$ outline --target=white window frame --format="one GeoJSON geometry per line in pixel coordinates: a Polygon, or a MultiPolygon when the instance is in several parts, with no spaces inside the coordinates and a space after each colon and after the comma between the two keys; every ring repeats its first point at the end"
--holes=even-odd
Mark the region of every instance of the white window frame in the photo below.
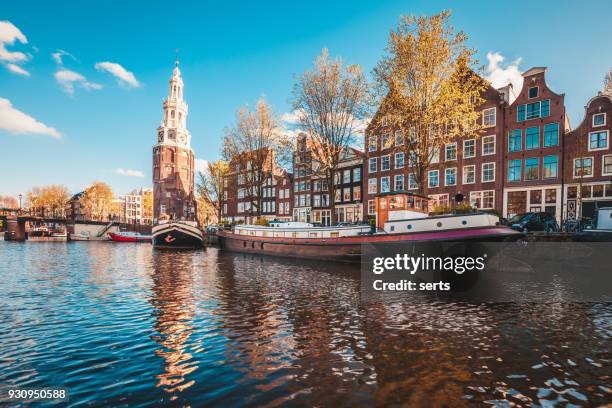
{"type": "Polygon", "coordinates": [[[394,164],[396,169],[400,169],[404,167],[405,165],[405,156],[404,152],[396,152],[395,155],[394,160],[395,158],[394,164]],[[403,158],[402,163],[403,161],[402,166],[398,166],[397,164],[398,160],[397,159],[400,154],[403,158]]]}
{"type": "Polygon", "coordinates": [[[368,159],[368,173],[376,173],[378,168],[378,166],[377,168],[378,162],[377,157],[372,157],[368,159]],[[372,169],[371,164],[373,160],[375,164],[374,169],[375,170],[370,170],[372,169]]]}
{"type": "Polygon", "coordinates": [[[588,144],[588,151],[595,151],[608,150],[610,146],[609,143],[609,130],[605,129],[607,130],[598,130],[590,132],[589,131],[588,138],[587,142],[588,144]],[[597,133],[601,133],[603,132],[607,133],[606,134],[606,145],[605,147],[595,148],[591,148],[591,135],[597,133]]]}
{"type": "Polygon", "coordinates": [[[405,190],[406,184],[405,186],[406,179],[405,181],[405,177],[403,174],[399,174],[394,176],[394,180],[393,191],[401,191],[396,188],[398,179],[400,176],[402,179],[402,189],[400,190],[405,190]]]}
{"type": "Polygon", "coordinates": [[[475,165],[465,165],[467,166],[463,166],[462,177],[462,184],[475,184],[476,182],[476,178],[475,165]],[[466,168],[471,168],[469,167],[473,168],[474,180],[475,181],[469,182],[467,181],[466,174],[467,176],[466,168]]]}
{"type": "Polygon", "coordinates": [[[392,170],[391,169],[391,156],[389,155],[384,155],[380,157],[380,172],[392,170]],[[386,169],[383,168],[383,159],[386,158],[388,159],[388,168],[386,169]]]}
{"type": "Polygon", "coordinates": [[[594,160],[594,156],[588,156],[586,157],[574,158],[572,163],[573,163],[572,171],[573,177],[573,178],[577,179],[588,178],[592,178],[594,174],[594,167],[595,163],[594,160]],[[579,176],[576,175],[576,169],[575,164],[577,160],[581,160],[589,158],[590,158],[592,163],[591,174],[586,176],[583,175],[579,176]]]}
{"type": "Polygon", "coordinates": [[[390,176],[384,176],[380,178],[380,192],[383,193],[391,192],[391,181],[390,176]],[[383,191],[383,180],[384,180],[386,179],[388,187],[388,191],[383,191]]]}
{"type": "Polygon", "coordinates": [[[483,127],[495,127],[496,125],[496,108],[494,107],[490,107],[492,108],[487,108],[482,111],[482,121],[483,127]],[[493,123],[491,124],[485,124],[485,121],[486,113],[492,111],[493,111],[493,123]]]}
{"type": "Polygon", "coordinates": [[[485,136],[482,137],[481,150],[482,157],[483,156],[496,155],[496,136],[494,133],[493,135],[489,135],[485,136]],[[484,151],[485,143],[485,138],[493,138],[493,152],[491,153],[486,153],[486,155],[484,151]]]}
{"type": "Polygon", "coordinates": [[[369,178],[368,181],[368,194],[377,194],[378,192],[378,178],[374,177],[376,178],[369,178]],[[375,191],[372,192],[370,187],[372,186],[375,186],[375,191]],[[372,183],[372,181],[373,179],[374,183],[372,183]]]}
{"type": "Polygon", "coordinates": [[[418,189],[418,184],[416,181],[416,174],[414,173],[409,173],[408,176],[406,185],[406,189],[409,190],[414,190],[418,189]],[[410,181],[411,179],[411,175],[415,182],[415,186],[413,187],[411,187],[410,181]]]}
{"type": "Polygon", "coordinates": [[[457,184],[457,167],[453,167],[449,168],[445,168],[444,175],[444,185],[447,186],[456,186],[457,184]],[[448,169],[449,170],[454,170],[455,174],[455,183],[451,184],[447,184],[447,180],[446,178],[448,169]]]}
{"type": "Polygon", "coordinates": [[[477,148],[476,143],[476,139],[465,139],[467,140],[463,140],[463,152],[462,152],[464,160],[466,158],[472,158],[476,157],[476,152],[477,148]],[[473,155],[469,156],[466,156],[465,152],[466,150],[466,142],[470,142],[469,141],[473,142],[473,155]]]}
{"type": "Polygon", "coordinates": [[[495,182],[496,177],[495,172],[496,174],[496,163],[494,162],[487,162],[481,164],[481,181],[482,183],[487,182],[495,182]],[[493,166],[493,179],[489,180],[485,180],[484,175],[484,169],[485,165],[490,165],[492,164],[493,166]]]}
{"type": "Polygon", "coordinates": [[[370,152],[379,150],[378,149],[378,145],[377,136],[371,135],[368,139],[368,151],[370,152]],[[374,143],[372,143],[372,140],[374,140],[374,143]]]}
{"type": "Polygon", "coordinates": [[[540,94],[539,93],[539,86],[532,86],[527,88],[527,94],[528,100],[536,99],[538,98],[540,94]],[[537,89],[537,95],[534,97],[529,97],[530,89],[535,88],[537,89]]]}
{"type": "Polygon", "coordinates": [[[456,161],[457,159],[457,149],[458,147],[456,142],[452,142],[454,143],[449,143],[445,144],[445,161],[456,161]],[[453,159],[449,159],[448,156],[448,152],[447,148],[454,145],[455,151],[455,158],[453,159]]]}
{"type": "Polygon", "coordinates": [[[605,112],[599,112],[601,113],[596,113],[592,115],[592,127],[596,127],[605,126],[607,123],[607,113],[605,112]],[[597,125],[595,123],[595,117],[603,114],[604,120],[603,124],[597,125]]]}
{"type": "Polygon", "coordinates": [[[368,200],[367,205],[368,205],[367,209],[368,213],[368,215],[374,215],[376,214],[375,201],[376,200],[368,200]]]}
{"type": "Polygon", "coordinates": [[[430,170],[428,171],[428,175],[427,182],[428,188],[438,188],[440,185],[440,180],[439,178],[440,174],[439,170],[435,169],[436,170],[430,170]],[[431,185],[431,178],[432,180],[431,174],[433,173],[437,173],[437,181],[438,179],[437,185],[431,185]]]}
{"type": "Polygon", "coordinates": [[[607,157],[611,157],[612,159],[612,154],[607,154],[609,155],[603,155],[602,158],[602,176],[605,176],[612,175],[612,172],[606,173],[604,172],[605,166],[605,158],[607,157]]]}

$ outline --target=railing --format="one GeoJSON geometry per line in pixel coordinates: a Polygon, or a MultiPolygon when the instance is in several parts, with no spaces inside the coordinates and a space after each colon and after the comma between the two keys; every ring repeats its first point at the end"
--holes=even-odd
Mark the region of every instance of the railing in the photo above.
{"type": "Polygon", "coordinates": [[[102,237],[115,223],[115,221],[112,221],[96,234],[96,237],[102,237]]]}

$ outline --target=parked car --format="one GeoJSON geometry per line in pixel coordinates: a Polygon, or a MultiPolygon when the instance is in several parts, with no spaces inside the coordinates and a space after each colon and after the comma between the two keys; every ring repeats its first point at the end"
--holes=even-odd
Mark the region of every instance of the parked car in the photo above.
{"type": "Polygon", "coordinates": [[[545,212],[527,212],[529,213],[520,214],[513,217],[508,220],[510,227],[515,230],[523,232],[532,232],[536,231],[553,232],[558,230],[558,225],[554,216],[545,212]]]}
{"type": "Polygon", "coordinates": [[[211,224],[206,227],[206,232],[211,234],[215,233],[219,230],[219,226],[215,224],[211,224]]]}

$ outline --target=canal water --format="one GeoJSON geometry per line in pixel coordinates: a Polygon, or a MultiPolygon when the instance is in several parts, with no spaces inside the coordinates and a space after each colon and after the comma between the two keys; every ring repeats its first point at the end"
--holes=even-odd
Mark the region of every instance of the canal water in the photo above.
{"type": "Polygon", "coordinates": [[[479,303],[427,295],[386,301],[360,300],[360,267],[341,264],[311,262],[228,253],[213,248],[194,252],[155,252],[149,244],[76,243],[0,243],[0,405],[6,402],[7,389],[18,387],[66,387],[70,393],[69,406],[115,406],[119,405],[150,406],[165,403],[175,406],[367,406],[374,405],[437,406],[490,405],[595,406],[612,402],[612,371],[611,367],[612,305],[597,303],[479,303]]]}

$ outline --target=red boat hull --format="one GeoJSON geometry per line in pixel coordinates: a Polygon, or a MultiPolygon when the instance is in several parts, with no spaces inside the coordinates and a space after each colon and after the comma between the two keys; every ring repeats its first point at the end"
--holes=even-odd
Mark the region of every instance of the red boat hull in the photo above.
{"type": "Polygon", "coordinates": [[[112,241],[119,242],[129,242],[133,243],[140,242],[151,242],[151,237],[149,236],[127,236],[113,233],[109,233],[109,235],[112,241]]]}
{"type": "Polygon", "coordinates": [[[226,231],[219,231],[218,234],[221,247],[230,251],[299,258],[356,262],[360,262],[362,245],[369,244],[399,243],[448,241],[453,242],[471,241],[482,242],[496,242],[517,239],[521,234],[506,227],[484,227],[478,228],[425,232],[405,234],[387,234],[332,238],[280,238],[239,235],[226,231]]]}

